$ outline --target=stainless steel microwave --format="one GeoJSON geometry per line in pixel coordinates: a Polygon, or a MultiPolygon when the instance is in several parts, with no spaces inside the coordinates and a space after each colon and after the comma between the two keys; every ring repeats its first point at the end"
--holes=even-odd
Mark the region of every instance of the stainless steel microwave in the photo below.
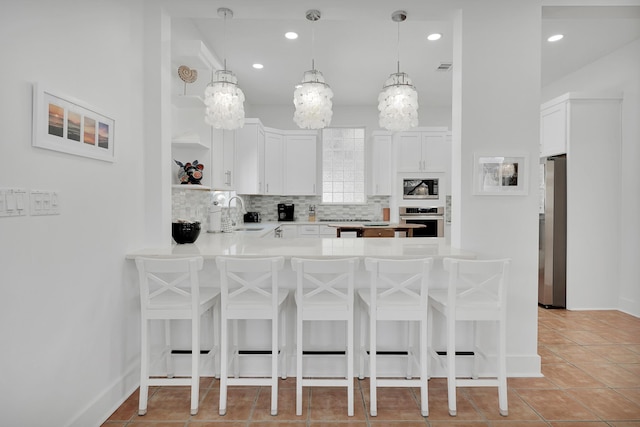
{"type": "Polygon", "coordinates": [[[403,178],[403,200],[428,199],[439,199],[439,178],[433,178],[419,179],[417,178],[403,178]]]}

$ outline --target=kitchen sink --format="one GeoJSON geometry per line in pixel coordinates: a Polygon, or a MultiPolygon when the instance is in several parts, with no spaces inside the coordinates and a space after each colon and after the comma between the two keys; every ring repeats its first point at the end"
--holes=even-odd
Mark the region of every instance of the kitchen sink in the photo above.
{"type": "Polygon", "coordinates": [[[252,227],[239,227],[241,228],[236,228],[235,231],[260,231],[264,229],[264,227],[256,227],[258,228],[252,227]]]}

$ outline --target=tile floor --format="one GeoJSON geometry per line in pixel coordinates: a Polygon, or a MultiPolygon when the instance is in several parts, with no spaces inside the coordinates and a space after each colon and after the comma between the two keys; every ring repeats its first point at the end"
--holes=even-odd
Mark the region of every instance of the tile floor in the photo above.
{"type": "Polygon", "coordinates": [[[538,351],[542,358],[543,378],[509,378],[509,417],[501,417],[498,413],[497,392],[495,388],[465,388],[458,391],[458,416],[454,418],[447,414],[446,380],[432,378],[429,383],[429,402],[430,414],[426,419],[419,415],[419,390],[387,388],[378,391],[378,417],[368,416],[368,380],[356,381],[356,406],[354,418],[347,417],[344,389],[318,388],[305,388],[304,412],[300,418],[295,415],[295,378],[281,381],[279,393],[279,414],[274,417],[269,415],[270,388],[252,387],[230,388],[228,414],[222,418],[217,414],[219,390],[217,380],[202,378],[200,411],[196,416],[189,416],[189,390],[185,387],[154,387],[150,392],[147,416],[137,416],[138,392],[134,392],[102,426],[109,427],[271,427],[376,426],[403,427],[426,426],[476,427],[485,426],[512,427],[599,427],[606,426],[623,427],[640,426],[640,319],[617,311],[575,311],[539,309],[539,328],[538,351]]]}

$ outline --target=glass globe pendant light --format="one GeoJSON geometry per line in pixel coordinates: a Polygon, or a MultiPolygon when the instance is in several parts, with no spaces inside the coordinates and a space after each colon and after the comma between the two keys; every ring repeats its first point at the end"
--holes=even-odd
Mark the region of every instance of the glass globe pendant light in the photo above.
{"type": "MultiPolygon", "coordinates": [[[[237,78],[231,71],[227,70],[226,63],[226,55],[225,53],[224,64],[224,69],[215,71],[215,80],[212,75],[212,80],[205,89],[205,97],[204,102],[206,106],[205,122],[217,129],[232,130],[243,127],[245,118],[244,105],[245,96],[243,92],[238,86],[237,78]]],[[[225,7],[217,10],[218,15],[224,18],[224,24],[225,46],[226,44],[226,17],[233,18],[233,11],[225,7]]]]}
{"type": "MultiPolygon", "coordinates": [[[[300,128],[307,129],[320,129],[324,128],[330,124],[332,117],[332,101],[333,93],[328,84],[327,85],[321,72],[315,69],[315,63],[313,57],[313,50],[314,38],[312,33],[312,69],[305,72],[301,84],[297,86],[294,92],[294,104],[295,108],[294,121],[300,128]]],[[[310,10],[306,12],[306,19],[314,22],[320,19],[321,15],[318,10],[310,10]]]]}
{"type": "Polygon", "coordinates": [[[392,20],[398,23],[398,49],[397,72],[390,75],[384,84],[383,89],[378,98],[379,120],[380,127],[392,131],[403,131],[418,126],[418,94],[409,77],[406,73],[400,72],[399,48],[400,34],[400,23],[407,19],[407,12],[399,10],[392,14],[392,20]]]}

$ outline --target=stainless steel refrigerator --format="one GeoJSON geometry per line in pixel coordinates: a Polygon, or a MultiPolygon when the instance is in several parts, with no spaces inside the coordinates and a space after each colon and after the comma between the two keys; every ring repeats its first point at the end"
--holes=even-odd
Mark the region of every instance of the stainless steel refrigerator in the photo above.
{"type": "Polygon", "coordinates": [[[547,308],[561,308],[566,307],[566,245],[567,209],[566,162],[566,156],[557,156],[545,159],[544,172],[544,214],[540,213],[539,244],[539,280],[538,301],[541,306],[547,308]]]}

